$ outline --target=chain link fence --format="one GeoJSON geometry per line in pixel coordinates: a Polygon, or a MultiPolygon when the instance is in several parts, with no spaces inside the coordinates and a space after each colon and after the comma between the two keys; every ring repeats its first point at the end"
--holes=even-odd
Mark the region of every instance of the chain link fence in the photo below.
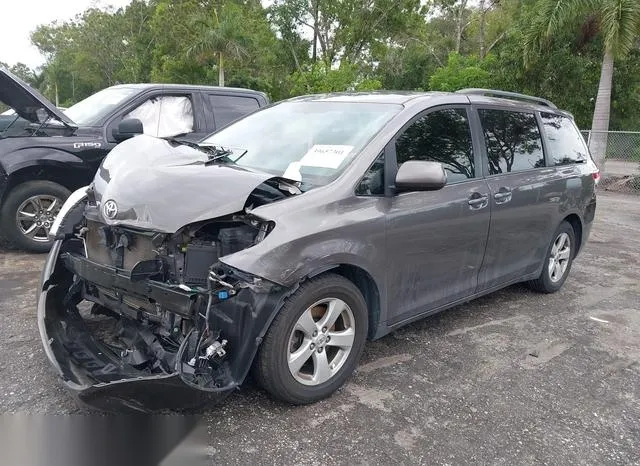
{"type": "Polygon", "coordinates": [[[604,165],[601,169],[601,178],[599,189],[636,194],[640,194],[640,132],[616,131],[609,131],[605,133],[600,133],[586,130],[581,132],[588,144],[592,138],[603,136],[606,138],[606,154],[604,165]]]}

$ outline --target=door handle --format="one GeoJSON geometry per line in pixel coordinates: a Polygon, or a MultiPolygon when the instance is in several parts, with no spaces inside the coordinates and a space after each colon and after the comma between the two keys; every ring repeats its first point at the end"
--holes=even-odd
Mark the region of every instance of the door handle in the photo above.
{"type": "Polygon", "coordinates": [[[488,205],[488,197],[486,194],[474,193],[469,197],[468,203],[471,209],[476,210],[484,208],[488,205]]]}
{"type": "Polygon", "coordinates": [[[494,199],[496,202],[496,204],[501,204],[506,203],[510,201],[512,197],[512,193],[510,189],[508,188],[502,187],[498,192],[494,194],[494,199]]]}

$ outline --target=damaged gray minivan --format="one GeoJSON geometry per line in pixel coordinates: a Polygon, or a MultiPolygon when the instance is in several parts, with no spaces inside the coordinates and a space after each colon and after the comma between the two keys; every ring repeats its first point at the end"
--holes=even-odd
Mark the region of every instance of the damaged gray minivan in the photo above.
{"type": "Polygon", "coordinates": [[[236,122],[196,144],[141,135],[119,144],[102,163],[92,184],[71,194],[51,230],[56,240],[44,268],[38,304],[38,322],[46,354],[66,386],[87,403],[106,409],[126,408],[145,411],[179,407],[190,408],[221,397],[240,385],[251,369],[257,380],[272,396],[298,405],[323,399],[339,388],[356,368],[366,340],[379,338],[407,323],[520,281],[542,292],[555,292],[563,286],[574,259],[588,239],[595,212],[599,173],[571,116],[544,99],[497,91],[470,89],[452,93],[365,93],[306,96],[274,104],[236,122]]]}

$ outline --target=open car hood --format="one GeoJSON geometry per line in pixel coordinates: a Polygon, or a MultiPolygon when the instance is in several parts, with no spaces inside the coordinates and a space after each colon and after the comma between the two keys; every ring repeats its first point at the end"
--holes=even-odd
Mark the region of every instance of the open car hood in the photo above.
{"type": "Polygon", "coordinates": [[[43,123],[47,117],[52,117],[60,121],[69,127],[77,127],[77,125],[36,90],[4,68],[0,68],[0,101],[13,108],[19,116],[33,123],[43,123]]]}
{"type": "Polygon", "coordinates": [[[208,158],[207,154],[189,146],[175,145],[165,140],[145,135],[139,135],[116,146],[104,160],[94,178],[92,195],[95,199],[101,223],[112,225],[120,225],[159,232],[172,233],[189,224],[241,212],[253,191],[267,181],[274,180],[275,184],[285,181],[266,173],[252,171],[230,164],[218,164],[204,165],[208,158]]]}

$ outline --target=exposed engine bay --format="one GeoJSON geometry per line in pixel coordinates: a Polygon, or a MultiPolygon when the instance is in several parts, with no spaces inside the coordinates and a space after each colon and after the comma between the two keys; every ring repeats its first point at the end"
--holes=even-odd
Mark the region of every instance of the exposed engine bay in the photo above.
{"type": "Polygon", "coordinates": [[[100,207],[91,195],[66,216],[70,219],[81,219],[59,236],[57,263],[47,264],[54,271],[42,287],[48,292],[43,307],[45,325],[52,351],[65,379],[73,385],[103,389],[109,384],[120,385],[128,381],[134,383],[151,378],[179,377],[180,384],[208,393],[227,391],[240,383],[246,374],[265,327],[289,291],[257,277],[244,274],[220,263],[219,258],[248,248],[264,239],[274,227],[273,223],[251,215],[250,208],[293,195],[277,182],[266,182],[257,187],[248,198],[243,212],[191,224],[172,234],[106,224],[100,213],[100,207]]]}
{"type": "Polygon", "coordinates": [[[185,350],[185,359],[195,383],[204,387],[221,385],[214,375],[226,353],[227,340],[220,339],[220,331],[212,331],[208,325],[212,306],[236,294],[239,281],[227,277],[224,271],[213,268],[218,258],[249,247],[267,232],[268,225],[253,226],[243,215],[187,228],[173,236],[134,232],[125,228],[112,227],[89,221],[80,234],[89,260],[99,264],[109,265],[130,274],[132,282],[147,280],[157,281],[170,290],[185,292],[189,297],[176,306],[151,297],[146,298],[112,289],[85,280],[81,293],[83,299],[93,303],[92,314],[111,316],[119,322],[115,330],[116,338],[110,342],[121,352],[123,362],[141,370],[168,373],[172,372],[178,351],[186,338],[190,339],[185,350]],[[205,317],[202,329],[198,325],[198,317],[205,317]]]}

